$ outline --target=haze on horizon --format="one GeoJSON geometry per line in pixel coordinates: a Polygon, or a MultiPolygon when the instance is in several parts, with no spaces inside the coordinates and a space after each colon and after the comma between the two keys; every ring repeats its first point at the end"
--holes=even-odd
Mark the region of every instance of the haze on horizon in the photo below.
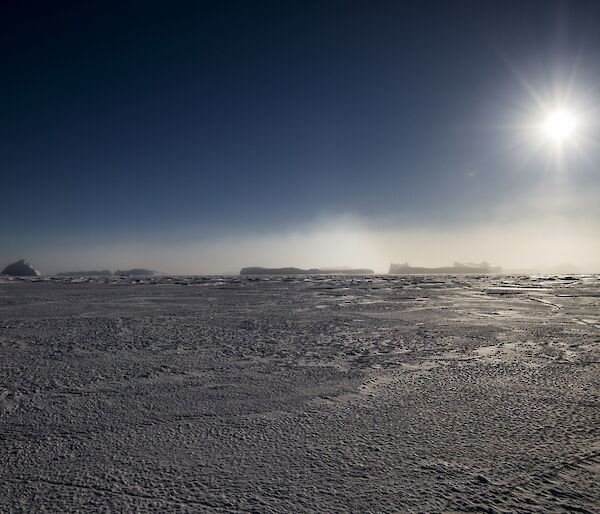
{"type": "Polygon", "coordinates": [[[0,211],[0,267],[22,257],[46,273],[91,269],[142,267],[175,274],[214,274],[236,272],[243,266],[368,267],[384,273],[392,261],[432,267],[485,260],[512,270],[600,272],[600,182],[599,163],[600,7],[594,1],[458,2],[424,5],[389,2],[181,2],[168,3],[63,2],[6,8],[0,24],[5,66],[0,101],[4,119],[1,146],[3,165],[0,211]],[[544,119],[561,108],[573,112],[578,123],[569,139],[559,140],[544,130],[544,119]]]}

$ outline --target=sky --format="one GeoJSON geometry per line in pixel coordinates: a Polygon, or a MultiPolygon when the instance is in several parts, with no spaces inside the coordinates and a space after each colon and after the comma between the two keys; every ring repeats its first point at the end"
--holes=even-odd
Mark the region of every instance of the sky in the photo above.
{"type": "Polygon", "coordinates": [[[169,273],[193,274],[237,272],[241,266],[354,266],[386,271],[390,261],[433,266],[487,260],[508,269],[552,270],[568,264],[575,271],[600,271],[600,126],[600,4],[596,1],[433,1],[429,2],[343,1],[155,1],[21,2],[2,8],[0,42],[2,55],[0,149],[0,266],[24,257],[44,272],[143,266],[169,273]],[[542,132],[543,121],[555,109],[567,109],[578,118],[574,135],[559,144],[542,132]]]}

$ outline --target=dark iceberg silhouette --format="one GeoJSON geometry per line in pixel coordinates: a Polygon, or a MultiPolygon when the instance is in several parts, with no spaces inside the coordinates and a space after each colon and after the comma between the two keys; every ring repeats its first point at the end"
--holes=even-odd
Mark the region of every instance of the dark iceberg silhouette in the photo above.
{"type": "Polygon", "coordinates": [[[411,267],[408,263],[400,264],[391,263],[390,265],[389,274],[470,274],[501,273],[502,269],[497,266],[493,266],[485,262],[477,264],[469,263],[459,263],[455,262],[453,266],[449,267],[427,268],[429,267],[411,267]]]}
{"type": "Polygon", "coordinates": [[[115,275],[120,276],[145,276],[154,275],[155,273],[154,271],[146,269],[140,268],[133,268],[135,269],[123,270],[119,270],[115,271],[115,275]]]}
{"type": "Polygon", "coordinates": [[[240,275],[282,275],[295,274],[299,275],[318,274],[358,274],[362,275],[369,274],[373,274],[374,270],[358,268],[360,269],[319,269],[315,268],[307,269],[302,269],[293,267],[275,268],[251,267],[241,268],[240,275]]]}
{"type": "Polygon", "coordinates": [[[111,276],[114,274],[109,270],[93,270],[91,271],[83,271],[63,272],[57,273],[57,276],[69,277],[70,276],[81,276],[79,277],[88,276],[111,276]]]}
{"type": "Polygon", "coordinates": [[[324,274],[349,275],[361,275],[374,274],[373,270],[365,268],[347,268],[323,268],[319,269],[319,273],[324,274]]]}
{"type": "Polygon", "coordinates": [[[22,259],[5,267],[1,274],[12,276],[39,276],[40,272],[34,268],[25,260],[22,259]]]}

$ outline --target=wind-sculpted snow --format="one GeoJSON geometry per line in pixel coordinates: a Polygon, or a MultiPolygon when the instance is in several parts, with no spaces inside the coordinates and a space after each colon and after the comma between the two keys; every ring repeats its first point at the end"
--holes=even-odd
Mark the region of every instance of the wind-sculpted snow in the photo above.
{"type": "Polygon", "coordinates": [[[0,512],[463,512],[597,512],[600,504],[600,388],[600,277],[596,276],[458,276],[54,277],[0,278],[0,512]]]}

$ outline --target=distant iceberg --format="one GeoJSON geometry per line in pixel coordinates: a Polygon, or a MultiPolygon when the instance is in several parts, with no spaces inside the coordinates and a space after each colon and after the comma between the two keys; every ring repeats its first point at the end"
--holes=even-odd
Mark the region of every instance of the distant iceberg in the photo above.
{"type": "Polygon", "coordinates": [[[96,271],[92,270],[93,271],[85,271],[63,272],[57,273],[57,276],[66,277],[71,277],[98,276],[100,277],[105,276],[111,276],[114,274],[109,270],[100,270],[96,271]]]}
{"type": "Polygon", "coordinates": [[[415,267],[411,266],[407,263],[401,264],[390,263],[389,274],[478,274],[501,273],[503,269],[498,266],[494,266],[484,262],[478,264],[470,263],[461,263],[455,262],[453,266],[449,267],[427,268],[429,267],[415,267]]]}
{"type": "Polygon", "coordinates": [[[374,274],[374,270],[363,268],[317,269],[316,268],[308,269],[302,269],[293,267],[275,268],[251,267],[241,268],[240,275],[315,275],[319,274],[362,275],[374,274]]]}
{"type": "Polygon", "coordinates": [[[25,260],[22,259],[5,267],[1,274],[12,276],[40,276],[40,272],[34,268],[25,260]]]}
{"type": "Polygon", "coordinates": [[[154,271],[146,269],[138,268],[126,270],[119,270],[115,271],[115,275],[120,276],[151,276],[156,274],[154,271]]]}

